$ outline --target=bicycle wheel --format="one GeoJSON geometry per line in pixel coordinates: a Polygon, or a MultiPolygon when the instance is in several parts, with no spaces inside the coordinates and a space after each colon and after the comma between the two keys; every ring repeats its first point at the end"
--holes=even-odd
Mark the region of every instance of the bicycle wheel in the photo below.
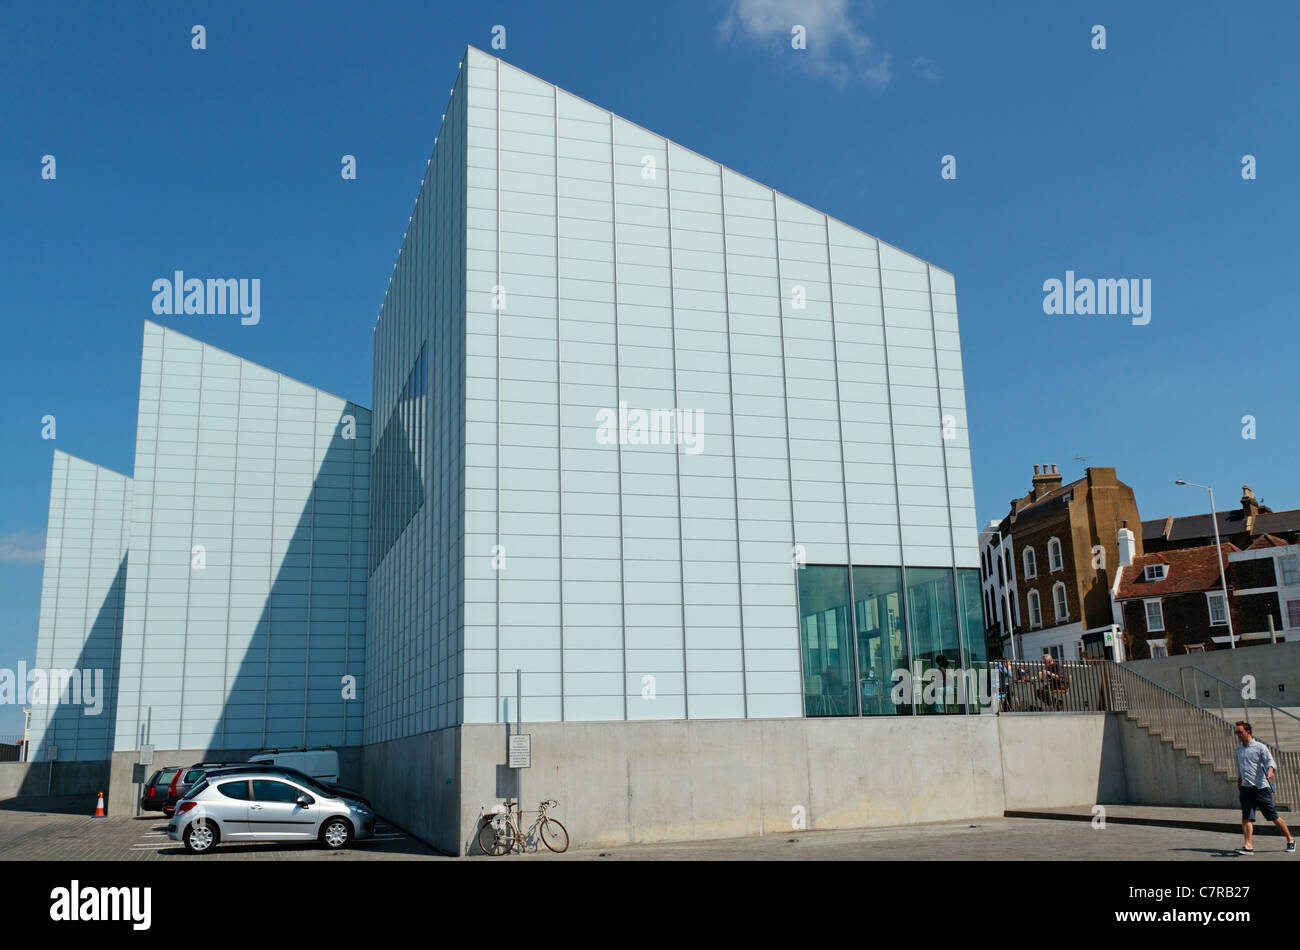
{"type": "Polygon", "coordinates": [[[541,820],[540,837],[547,848],[556,853],[563,853],[569,847],[569,837],[566,829],[557,819],[547,817],[541,820]]]}
{"type": "Polygon", "coordinates": [[[505,827],[498,830],[491,821],[485,821],[478,834],[479,847],[484,854],[491,856],[502,856],[511,850],[514,842],[512,829],[508,822],[505,827]]]}

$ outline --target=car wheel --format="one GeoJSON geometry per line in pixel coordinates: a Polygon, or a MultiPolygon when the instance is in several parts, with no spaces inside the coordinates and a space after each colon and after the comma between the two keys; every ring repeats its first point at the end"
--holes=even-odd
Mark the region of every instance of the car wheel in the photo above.
{"type": "Polygon", "coordinates": [[[199,818],[190,824],[186,829],[183,835],[183,841],[186,848],[191,854],[202,854],[212,850],[219,839],[218,829],[214,823],[204,818],[199,818]]]}
{"type": "Polygon", "coordinates": [[[330,850],[337,850],[347,846],[352,841],[353,831],[349,822],[342,818],[335,817],[327,820],[321,830],[320,835],[320,843],[330,850]]]}

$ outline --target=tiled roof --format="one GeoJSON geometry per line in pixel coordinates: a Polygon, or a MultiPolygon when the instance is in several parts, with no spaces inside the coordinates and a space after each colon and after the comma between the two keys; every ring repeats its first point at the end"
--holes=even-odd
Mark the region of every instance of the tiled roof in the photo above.
{"type": "MultiPolygon", "coordinates": [[[[1197,515],[1161,518],[1143,521],[1141,533],[1144,541],[1162,538],[1175,542],[1198,538],[1212,539],[1214,532],[1214,524],[1209,513],[1197,515]]],[[[1265,533],[1286,534],[1300,534],[1300,509],[1279,512],[1268,512],[1261,510],[1255,517],[1250,527],[1251,535],[1257,537],[1265,533]]],[[[1218,528],[1220,536],[1240,534],[1246,531],[1246,523],[1244,513],[1240,508],[1217,513],[1218,528]]]]}
{"type": "MultiPolygon", "coordinates": [[[[1218,555],[1214,545],[1157,552],[1136,557],[1133,565],[1122,568],[1116,597],[1120,600],[1187,592],[1212,590],[1220,586],[1220,568],[1218,555]],[[1164,580],[1145,581],[1144,567],[1156,564],[1167,564],[1168,568],[1164,580]]],[[[1222,546],[1225,569],[1229,554],[1240,550],[1235,544],[1225,542],[1222,546]]]]}
{"type": "Polygon", "coordinates": [[[1284,532],[1293,533],[1300,532],[1300,509],[1258,514],[1254,522],[1254,533],[1279,533],[1284,532]]]}
{"type": "Polygon", "coordinates": [[[1287,541],[1270,534],[1262,534],[1248,546],[1247,550],[1289,546],[1287,541]]]}
{"type": "Polygon", "coordinates": [[[1075,488],[1086,483],[1087,478],[1082,478],[1064,485],[1047,493],[1038,499],[1020,508],[1015,514],[1017,519],[1023,517],[1027,514],[1036,514],[1050,506],[1054,502],[1067,499],[1075,488]]]}

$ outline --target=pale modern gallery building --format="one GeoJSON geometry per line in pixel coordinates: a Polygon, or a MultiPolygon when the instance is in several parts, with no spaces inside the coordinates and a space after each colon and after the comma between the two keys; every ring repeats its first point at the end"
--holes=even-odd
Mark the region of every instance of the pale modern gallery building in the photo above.
{"type": "MultiPolygon", "coordinates": [[[[953,275],[473,48],[459,73],[375,331],[376,444],[366,706],[367,786],[413,785],[431,792],[392,802],[393,817],[452,850],[469,848],[481,808],[502,796],[567,798],[589,841],[750,831],[789,822],[790,803],[765,816],[754,770],[762,771],[778,801],[847,796],[861,773],[899,757],[862,717],[893,717],[962,759],[985,756],[996,737],[976,720],[921,727],[921,714],[974,712],[970,704],[899,702],[891,689],[893,670],[976,667],[985,660],[976,527],[953,275]],[[506,733],[518,715],[532,739],[532,769],[506,769],[506,733]],[[842,777],[810,778],[860,741],[875,748],[842,777]]],[[[907,815],[983,814],[992,779],[966,777],[949,813],[933,806],[907,815]]],[[[841,810],[861,818],[860,800],[815,807],[832,824],[841,810]]]]}
{"type": "Polygon", "coordinates": [[[471,47],[461,65],[374,333],[373,436],[369,411],[148,324],[134,479],[104,475],[105,506],[129,512],[102,542],[125,560],[114,748],[125,771],[146,734],[157,749],[211,752],[271,745],[342,745],[361,785],[391,820],[450,852],[470,851],[482,808],[505,797],[558,798],[578,844],[787,831],[795,808],[811,828],[934,820],[1002,812],[997,729],[971,702],[920,702],[891,688],[896,670],[979,668],[985,653],[975,515],[953,275],[471,47]],[[530,769],[507,768],[507,735],[518,718],[532,739],[530,769]],[[200,578],[188,563],[195,544],[206,544],[207,572],[200,578]],[[340,699],[339,679],[357,675],[359,702],[340,699]]]}

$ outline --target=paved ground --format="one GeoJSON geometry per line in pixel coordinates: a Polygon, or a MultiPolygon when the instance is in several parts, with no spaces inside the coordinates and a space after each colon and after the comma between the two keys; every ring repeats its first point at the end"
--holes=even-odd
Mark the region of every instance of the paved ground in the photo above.
{"type": "MultiPolygon", "coordinates": [[[[1043,818],[994,818],[970,822],[845,831],[796,832],[752,838],[575,849],[559,856],[545,851],[495,860],[760,860],[1036,860],[1089,861],[1161,860],[1257,863],[1279,861],[1300,864],[1300,857],[1282,853],[1283,838],[1260,831],[1255,842],[1259,853],[1249,859],[1232,853],[1241,843],[1239,825],[1221,825],[1225,813],[1213,816],[1218,829],[1163,827],[1109,820],[1104,828],[1094,828],[1090,821],[1043,818]]],[[[0,861],[25,860],[228,860],[451,860],[380,820],[377,838],[334,853],[312,845],[221,845],[211,855],[195,858],[165,837],[166,821],[160,817],[91,819],[71,808],[85,804],[47,801],[16,807],[13,802],[0,805],[0,861]]],[[[1176,819],[1195,809],[1150,810],[1152,819],[1176,819]]],[[[1114,817],[1142,818],[1141,809],[1114,817]]],[[[479,856],[470,860],[494,860],[479,856]]]]}
{"type": "Polygon", "coordinates": [[[436,852],[383,821],[377,821],[375,838],[334,853],[312,844],[221,844],[212,854],[199,857],[189,855],[180,844],[166,838],[167,819],[158,812],[141,818],[115,817],[94,820],[84,814],[84,795],[72,802],[50,799],[29,803],[7,802],[0,806],[0,861],[26,860],[117,861],[168,860],[356,860],[429,858],[440,857],[436,852]]]}

